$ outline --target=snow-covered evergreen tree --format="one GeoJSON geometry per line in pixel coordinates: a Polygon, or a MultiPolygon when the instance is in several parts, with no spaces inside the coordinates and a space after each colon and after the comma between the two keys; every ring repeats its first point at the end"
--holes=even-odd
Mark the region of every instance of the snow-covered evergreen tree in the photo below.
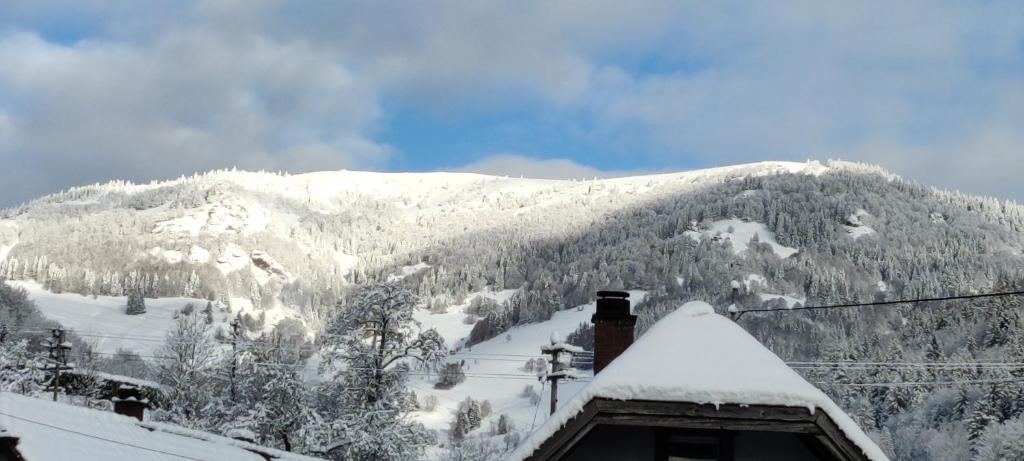
{"type": "Polygon", "coordinates": [[[137,315],[144,314],[146,311],[145,301],[142,293],[140,289],[134,289],[129,292],[127,300],[126,313],[129,315],[137,315]]]}

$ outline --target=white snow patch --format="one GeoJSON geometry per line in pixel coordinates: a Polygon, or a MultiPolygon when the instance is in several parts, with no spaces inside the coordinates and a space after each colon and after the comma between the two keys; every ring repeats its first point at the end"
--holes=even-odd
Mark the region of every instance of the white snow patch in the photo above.
{"type": "Polygon", "coordinates": [[[0,261],[3,261],[8,255],[13,248],[14,248],[15,244],[0,244],[0,261]]]}
{"type": "Polygon", "coordinates": [[[748,291],[755,287],[767,287],[768,285],[767,279],[763,275],[757,274],[748,274],[744,279],[744,285],[748,291]]]}
{"type": "Polygon", "coordinates": [[[211,256],[209,251],[204,248],[197,245],[193,245],[189,251],[188,259],[191,264],[205,264],[209,261],[211,256]]]}
{"type": "Polygon", "coordinates": [[[217,259],[216,264],[217,268],[222,274],[226,275],[230,273],[243,268],[250,264],[250,260],[245,250],[234,243],[228,243],[225,247],[221,254],[217,259]]]}
{"type": "Polygon", "coordinates": [[[273,279],[285,283],[291,283],[295,278],[278,262],[266,252],[259,250],[254,250],[250,256],[251,263],[250,268],[253,275],[261,287],[273,279]]]}
{"type": "Polygon", "coordinates": [[[16,222],[8,220],[2,220],[0,223],[0,261],[3,261],[8,256],[10,252],[18,243],[18,225],[16,222]]]}
{"type": "MultiPolygon", "coordinates": [[[[8,283],[24,289],[45,317],[58,322],[66,328],[75,330],[100,353],[114,353],[120,348],[130,349],[142,355],[155,355],[176,323],[174,315],[187,304],[193,304],[195,311],[200,313],[209,301],[202,299],[175,297],[145,299],[147,313],[139,315],[129,315],[125,313],[127,298],[123,296],[98,296],[94,297],[68,293],[55,294],[46,290],[37,282],[12,281],[8,283]]],[[[269,332],[283,319],[294,319],[305,323],[299,311],[275,301],[262,309],[256,309],[247,298],[232,297],[230,301],[233,309],[229,313],[218,308],[213,309],[214,320],[213,325],[227,324],[237,313],[248,313],[254,317],[265,316],[264,331],[269,332]]],[[[312,333],[307,332],[307,338],[312,339],[312,333]]]]}
{"type": "Polygon", "coordinates": [[[352,270],[358,266],[359,260],[357,256],[336,251],[333,255],[333,259],[337,265],[337,269],[341,275],[346,276],[351,274],[352,270]]]}
{"type": "MultiPolygon", "coordinates": [[[[286,319],[293,319],[305,324],[304,318],[297,310],[292,307],[284,305],[276,298],[271,300],[263,299],[263,305],[259,308],[255,307],[249,298],[239,297],[230,297],[230,311],[226,314],[233,319],[235,315],[241,314],[243,315],[247,314],[255,318],[264,317],[263,332],[270,333],[277,324],[286,319]]],[[[314,333],[307,328],[306,333],[306,339],[314,339],[314,333]]]]}
{"type": "Polygon", "coordinates": [[[693,231],[685,231],[685,235],[697,241],[707,238],[728,241],[737,255],[748,249],[751,239],[756,235],[761,243],[767,243],[780,258],[786,258],[798,252],[795,248],[783,246],[776,241],[775,236],[764,224],[755,222],[748,222],[738,219],[730,219],[712,222],[708,230],[703,232],[693,231]]]}
{"type": "Polygon", "coordinates": [[[192,210],[189,214],[157,222],[152,229],[152,234],[173,236],[184,234],[196,237],[203,233],[214,235],[229,234],[238,234],[247,235],[263,231],[267,228],[269,220],[267,211],[261,207],[254,204],[243,204],[232,201],[204,205],[192,210]]]}
{"type": "Polygon", "coordinates": [[[402,266],[398,274],[393,274],[388,276],[388,281],[393,281],[400,280],[427,268],[431,267],[430,265],[423,262],[418,263],[413,265],[402,266]]]}
{"type": "Polygon", "coordinates": [[[866,225],[863,221],[864,218],[872,216],[868,212],[862,209],[860,209],[848,217],[844,226],[844,227],[851,238],[856,239],[877,233],[874,229],[866,225]]]}
{"type": "Polygon", "coordinates": [[[806,297],[799,297],[784,295],[762,293],[758,295],[763,302],[778,299],[782,299],[786,304],[787,308],[792,308],[798,305],[803,305],[806,301],[806,297]]]}
{"type": "MultiPolygon", "coordinates": [[[[202,311],[208,300],[181,297],[167,298],[145,298],[147,313],[139,315],[129,315],[125,313],[127,298],[123,296],[98,296],[94,297],[67,293],[56,294],[48,291],[36,282],[10,281],[9,283],[24,289],[45,317],[58,322],[66,328],[83,333],[83,339],[92,344],[95,350],[102,353],[114,353],[120,348],[130,349],[143,355],[153,355],[163,344],[163,340],[175,324],[174,314],[187,304],[194,304],[196,311],[202,311]]],[[[226,321],[228,315],[214,308],[214,324],[226,321]]]]}
{"type": "Polygon", "coordinates": [[[887,457],[856,423],[822,392],[810,384],[735,323],[715,313],[709,304],[701,302],[690,302],[662,319],[537,429],[507,458],[516,461],[527,458],[547,439],[581,411],[588,402],[595,398],[676,402],[688,402],[700,404],[776,405],[805,408],[812,412],[823,411],[834,421],[843,433],[873,461],[887,461],[887,457]],[[670,363],[662,359],[664,351],[679,351],[670,363]]]}
{"type": "Polygon", "coordinates": [[[474,325],[465,323],[467,315],[465,311],[475,299],[479,297],[489,299],[500,305],[506,301],[518,290],[514,289],[507,289],[499,291],[491,291],[487,290],[468,294],[463,303],[450,306],[442,313],[434,313],[425,308],[417,308],[414,313],[414,319],[420,323],[424,329],[434,328],[444,338],[451,349],[460,348],[464,340],[470,333],[474,325]]]}

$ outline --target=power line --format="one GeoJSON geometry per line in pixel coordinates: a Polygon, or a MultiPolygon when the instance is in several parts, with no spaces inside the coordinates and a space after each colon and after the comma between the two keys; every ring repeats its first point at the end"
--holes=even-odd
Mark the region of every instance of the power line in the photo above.
{"type": "Polygon", "coordinates": [[[828,386],[857,387],[900,387],[904,386],[913,387],[936,386],[947,386],[997,384],[1010,384],[1015,383],[1024,385],[1024,378],[1013,378],[1011,379],[974,380],[919,382],[908,382],[910,381],[894,382],[854,383],[842,383],[823,381],[817,381],[813,384],[828,386]]]}
{"type": "Polygon", "coordinates": [[[1024,295],[1024,291],[1012,291],[1010,292],[1001,292],[929,298],[908,299],[889,301],[883,301],[864,303],[854,303],[830,305],[818,306],[803,306],[780,308],[768,308],[748,309],[731,313],[734,321],[738,321],[746,313],[774,312],[787,311],[812,310],[825,310],[858,307],[871,307],[928,302],[975,299],[986,298],[1024,295]]]}
{"type": "Polygon", "coordinates": [[[82,436],[100,440],[107,442],[138,449],[180,458],[195,461],[208,461],[206,460],[169,452],[151,448],[115,440],[78,431],[34,420],[13,415],[6,413],[0,412],[1,415],[26,422],[82,436]]]}
{"type": "Polygon", "coordinates": [[[787,365],[881,365],[879,366],[894,365],[923,366],[947,366],[945,365],[964,366],[1024,366],[1024,362],[947,362],[939,361],[917,362],[885,362],[879,361],[875,362],[859,361],[809,361],[805,362],[795,361],[786,362],[787,365]]]}

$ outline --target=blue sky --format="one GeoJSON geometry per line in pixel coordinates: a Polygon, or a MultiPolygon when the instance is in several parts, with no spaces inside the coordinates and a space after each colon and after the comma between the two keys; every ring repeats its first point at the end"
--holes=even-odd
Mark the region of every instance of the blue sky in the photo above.
{"type": "Polygon", "coordinates": [[[8,0],[0,17],[0,162],[0,207],[72,186],[113,179],[150,180],[227,167],[298,172],[340,168],[391,171],[459,170],[544,177],[576,177],[680,170],[764,160],[846,159],[878,164],[913,181],[1024,201],[1024,41],[1024,5],[1017,1],[773,2],[604,1],[426,2],[388,1],[365,2],[246,0],[129,2],[8,0]]]}

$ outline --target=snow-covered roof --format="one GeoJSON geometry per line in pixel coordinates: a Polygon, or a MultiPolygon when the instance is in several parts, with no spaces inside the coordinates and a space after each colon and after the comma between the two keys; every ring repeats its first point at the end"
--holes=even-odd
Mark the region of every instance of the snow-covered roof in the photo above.
{"type": "Polygon", "coordinates": [[[888,461],[887,457],[850,417],[821,391],[809,383],[748,333],[729,319],[715,313],[711,306],[703,302],[689,302],[661,320],[604,369],[582,390],[560,408],[513,452],[509,459],[515,461],[527,458],[594,399],[637,400],[707,404],[765,405],[808,408],[811,412],[824,411],[848,438],[872,461],[888,461]]]}
{"type": "Polygon", "coordinates": [[[67,460],[91,461],[95,460],[112,461],[128,460],[167,461],[197,460],[206,461],[265,461],[263,454],[282,461],[314,461],[318,459],[272,449],[249,443],[166,424],[146,423],[118,414],[2,392],[0,396],[0,426],[7,430],[7,436],[18,437],[17,449],[26,461],[67,460]]]}

